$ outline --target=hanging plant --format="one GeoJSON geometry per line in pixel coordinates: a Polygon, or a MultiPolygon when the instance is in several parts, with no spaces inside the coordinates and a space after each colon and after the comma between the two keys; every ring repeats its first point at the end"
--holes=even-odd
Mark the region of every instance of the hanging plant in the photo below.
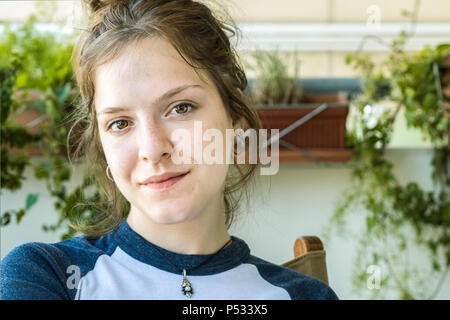
{"type": "Polygon", "coordinates": [[[371,56],[358,53],[349,56],[346,61],[361,73],[363,92],[352,104],[353,139],[355,151],[352,161],[352,186],[346,190],[335,211],[330,228],[339,229],[339,234],[353,234],[346,226],[346,218],[353,212],[364,212],[365,230],[358,230],[359,248],[355,259],[354,286],[360,292],[367,292],[368,266],[375,265],[386,271],[380,274],[379,285],[382,290],[370,290],[372,298],[381,297],[396,297],[402,299],[432,299],[438,294],[450,267],[450,122],[445,107],[450,100],[448,79],[443,76],[443,61],[450,57],[450,45],[442,45],[434,48],[429,46],[418,52],[408,53],[403,49],[411,34],[404,32],[391,44],[389,57],[381,63],[373,61],[371,56]],[[428,190],[414,180],[403,185],[394,174],[393,165],[386,157],[386,150],[391,140],[396,120],[401,110],[409,127],[420,130],[432,146],[432,189],[428,190]],[[418,264],[407,256],[410,249],[425,254],[418,264]]]}
{"type": "MultiPolygon", "coordinates": [[[[28,129],[8,117],[17,108],[18,104],[13,98],[13,93],[17,75],[22,67],[18,61],[14,57],[9,67],[0,68],[0,93],[1,123],[0,131],[1,139],[1,190],[5,189],[13,192],[20,189],[25,178],[24,173],[25,168],[30,164],[30,156],[25,153],[20,153],[12,154],[8,151],[12,148],[22,149],[29,144],[35,143],[43,137],[39,134],[33,134],[28,129]]],[[[28,210],[35,204],[38,198],[38,194],[28,194],[25,201],[25,207],[18,210],[8,210],[0,216],[0,225],[6,225],[11,221],[12,217],[15,217],[16,222],[19,223],[28,210]]]]}

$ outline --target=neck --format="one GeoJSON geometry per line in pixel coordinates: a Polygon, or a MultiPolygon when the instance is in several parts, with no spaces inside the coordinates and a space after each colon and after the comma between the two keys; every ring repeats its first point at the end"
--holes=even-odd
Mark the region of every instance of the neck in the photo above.
{"type": "Polygon", "coordinates": [[[173,224],[157,224],[144,213],[133,207],[132,207],[127,219],[127,222],[134,231],[150,242],[165,249],[176,253],[187,254],[212,254],[219,250],[226,242],[231,239],[226,227],[224,214],[209,214],[199,215],[192,219],[184,222],[173,224]]]}

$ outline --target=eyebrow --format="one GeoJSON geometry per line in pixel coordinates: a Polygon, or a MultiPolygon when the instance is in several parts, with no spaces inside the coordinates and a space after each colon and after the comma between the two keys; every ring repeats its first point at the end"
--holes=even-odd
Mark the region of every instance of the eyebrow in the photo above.
{"type": "MultiPolygon", "coordinates": [[[[193,87],[203,88],[202,86],[198,85],[184,85],[177,87],[170,90],[166,92],[155,100],[155,104],[161,103],[161,102],[170,98],[185,90],[189,88],[195,88],[193,87]]],[[[104,109],[97,113],[97,116],[104,114],[111,114],[128,110],[128,108],[122,107],[109,107],[104,109]]]]}

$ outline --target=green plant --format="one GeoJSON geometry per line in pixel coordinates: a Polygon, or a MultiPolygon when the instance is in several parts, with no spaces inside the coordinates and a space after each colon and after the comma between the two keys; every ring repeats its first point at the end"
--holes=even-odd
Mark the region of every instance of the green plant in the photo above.
{"type": "Polygon", "coordinates": [[[346,190],[334,213],[330,228],[339,228],[341,234],[351,234],[351,230],[345,230],[346,217],[362,206],[365,222],[365,230],[358,230],[359,247],[356,258],[354,284],[360,293],[366,290],[367,266],[376,265],[385,267],[388,271],[381,280],[382,290],[371,290],[372,298],[393,293],[402,299],[430,299],[436,296],[450,268],[450,122],[442,106],[450,97],[443,95],[441,100],[438,86],[439,80],[435,71],[440,62],[450,54],[450,45],[442,45],[435,48],[427,47],[416,53],[406,53],[404,46],[411,34],[404,32],[391,44],[390,56],[383,63],[374,63],[370,55],[364,55],[359,52],[348,57],[347,62],[352,64],[362,74],[363,92],[353,103],[353,142],[355,153],[353,158],[352,187],[346,190]],[[432,190],[427,190],[414,180],[402,185],[393,172],[394,165],[386,158],[386,150],[392,136],[395,121],[402,109],[408,126],[421,130],[432,146],[433,155],[431,164],[433,186],[432,190]],[[428,256],[428,263],[415,263],[407,254],[411,249],[428,256]],[[379,104],[391,105],[395,107],[386,109],[375,117],[370,115],[374,105],[379,104]]]}
{"type": "MultiPolygon", "coordinates": [[[[22,187],[22,182],[25,178],[24,173],[25,168],[30,164],[30,157],[25,153],[13,154],[9,151],[13,148],[22,149],[27,145],[38,141],[43,137],[39,134],[30,133],[26,127],[20,125],[12,119],[9,118],[10,113],[14,112],[18,105],[13,96],[14,88],[16,81],[16,75],[22,67],[17,60],[13,59],[9,68],[0,68],[0,97],[1,119],[0,135],[1,137],[1,189],[5,189],[14,192],[22,187]]],[[[25,214],[36,202],[38,198],[38,194],[28,194],[26,199],[24,208],[17,210],[9,210],[3,213],[1,217],[0,224],[5,225],[9,223],[12,216],[16,216],[16,222],[19,223],[25,214]]]]}
{"type": "Polygon", "coordinates": [[[286,54],[284,58],[279,51],[275,51],[271,52],[267,51],[255,51],[252,56],[254,60],[254,64],[246,62],[249,69],[257,72],[257,77],[250,89],[250,95],[253,101],[256,105],[261,104],[269,105],[282,104],[293,104],[299,102],[302,94],[302,90],[298,79],[300,63],[297,52],[286,54]],[[291,62],[294,67],[293,77],[289,75],[288,67],[291,62]]]}
{"type": "MultiPolygon", "coordinates": [[[[44,180],[48,191],[54,200],[54,205],[59,220],[53,225],[43,225],[44,231],[55,231],[67,227],[62,239],[69,238],[76,234],[75,230],[64,222],[75,216],[89,219],[96,214],[90,205],[80,205],[80,203],[95,203],[98,198],[98,192],[94,189],[89,196],[85,194],[87,189],[95,183],[86,171],[81,184],[69,193],[66,185],[72,177],[71,164],[67,156],[67,144],[68,130],[72,127],[74,119],[68,118],[78,97],[70,62],[73,38],[69,37],[64,41],[58,40],[54,34],[39,31],[36,26],[36,17],[31,16],[29,20],[15,31],[7,24],[0,38],[0,52],[2,88],[2,165],[1,169],[2,181],[2,189],[20,190],[24,170],[28,165],[32,168],[37,179],[44,180]],[[14,116],[29,109],[37,111],[45,121],[41,123],[39,132],[35,135],[29,134],[26,129],[14,123],[14,116]],[[40,160],[31,162],[26,147],[30,145],[38,146],[43,154],[40,160]],[[26,99],[31,89],[40,93],[40,98],[33,100],[26,99]],[[7,146],[19,148],[20,154],[13,156],[7,146]],[[16,58],[11,60],[11,52],[16,58]],[[13,175],[12,170],[17,170],[13,175]]],[[[5,226],[11,222],[11,215],[15,213],[17,224],[32,205],[38,200],[38,196],[33,194],[26,197],[26,209],[4,212],[1,217],[1,225],[5,226]]]]}

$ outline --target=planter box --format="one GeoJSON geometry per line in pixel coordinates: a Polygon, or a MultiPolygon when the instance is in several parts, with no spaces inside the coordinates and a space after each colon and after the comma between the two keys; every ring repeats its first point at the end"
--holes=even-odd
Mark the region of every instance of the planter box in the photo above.
{"type": "MultiPolygon", "coordinates": [[[[41,124],[31,125],[35,122],[39,121],[40,115],[34,110],[27,110],[15,116],[14,115],[14,120],[20,125],[25,126],[29,132],[34,133],[38,133],[40,130],[41,124]]],[[[34,146],[27,146],[22,149],[12,148],[8,148],[9,152],[14,155],[15,154],[26,153],[31,156],[41,156],[43,153],[41,149],[37,146],[33,145],[34,146]]]]}
{"type": "MultiPolygon", "coordinates": [[[[300,148],[344,148],[346,143],[345,139],[346,133],[345,123],[348,112],[348,105],[330,104],[327,109],[323,111],[299,127],[295,129],[281,139],[300,148]]],[[[321,104],[314,105],[295,105],[291,107],[275,108],[267,108],[259,109],[258,113],[265,129],[279,129],[280,131],[286,128],[294,122],[311,112],[321,104]]]]}
{"type": "Polygon", "coordinates": [[[257,111],[265,129],[276,129],[283,130],[296,121],[311,112],[323,103],[328,103],[328,107],[323,111],[286,135],[281,139],[299,148],[306,149],[340,149],[345,148],[346,142],[346,120],[349,110],[348,103],[344,95],[340,94],[331,94],[329,95],[304,95],[305,102],[297,105],[279,106],[257,106],[257,111]]]}
{"type": "Polygon", "coordinates": [[[349,110],[349,107],[346,94],[342,93],[335,94],[304,94],[302,97],[302,103],[295,105],[258,105],[257,110],[264,129],[270,129],[278,129],[281,131],[308,114],[323,103],[327,103],[328,107],[321,112],[281,138],[284,141],[303,151],[301,152],[284,147],[280,141],[280,163],[312,162],[322,161],[331,162],[345,162],[350,160],[353,153],[352,149],[346,148],[346,121],[349,110]]]}
{"type": "MultiPolygon", "coordinates": [[[[37,133],[41,131],[42,124],[44,124],[49,121],[43,116],[38,114],[35,110],[29,109],[13,117],[16,123],[23,126],[27,128],[29,132],[33,133],[37,133]]],[[[33,157],[39,157],[44,155],[44,151],[39,146],[35,145],[28,145],[21,149],[6,147],[12,155],[19,154],[27,154],[33,157]]],[[[67,148],[61,145],[59,155],[66,157],[67,155],[67,148]]]]}
{"type": "MultiPolygon", "coordinates": [[[[46,115],[41,115],[35,110],[30,108],[18,113],[10,114],[10,118],[11,118],[18,124],[23,126],[27,128],[29,132],[33,133],[37,133],[42,131],[42,125],[48,122],[46,115]]],[[[21,149],[13,148],[8,147],[9,152],[14,155],[15,154],[20,154],[24,153],[34,157],[42,156],[44,153],[42,149],[36,145],[29,145],[21,149]]],[[[30,90],[28,97],[24,98],[22,96],[23,90],[16,90],[16,98],[23,102],[33,102],[38,101],[43,99],[43,93],[37,90],[30,90]]],[[[65,146],[61,146],[59,155],[63,156],[67,156],[67,149],[65,146]]],[[[71,108],[67,108],[67,112],[70,112],[71,108]]],[[[69,130],[69,126],[67,129],[69,130]]]]}

